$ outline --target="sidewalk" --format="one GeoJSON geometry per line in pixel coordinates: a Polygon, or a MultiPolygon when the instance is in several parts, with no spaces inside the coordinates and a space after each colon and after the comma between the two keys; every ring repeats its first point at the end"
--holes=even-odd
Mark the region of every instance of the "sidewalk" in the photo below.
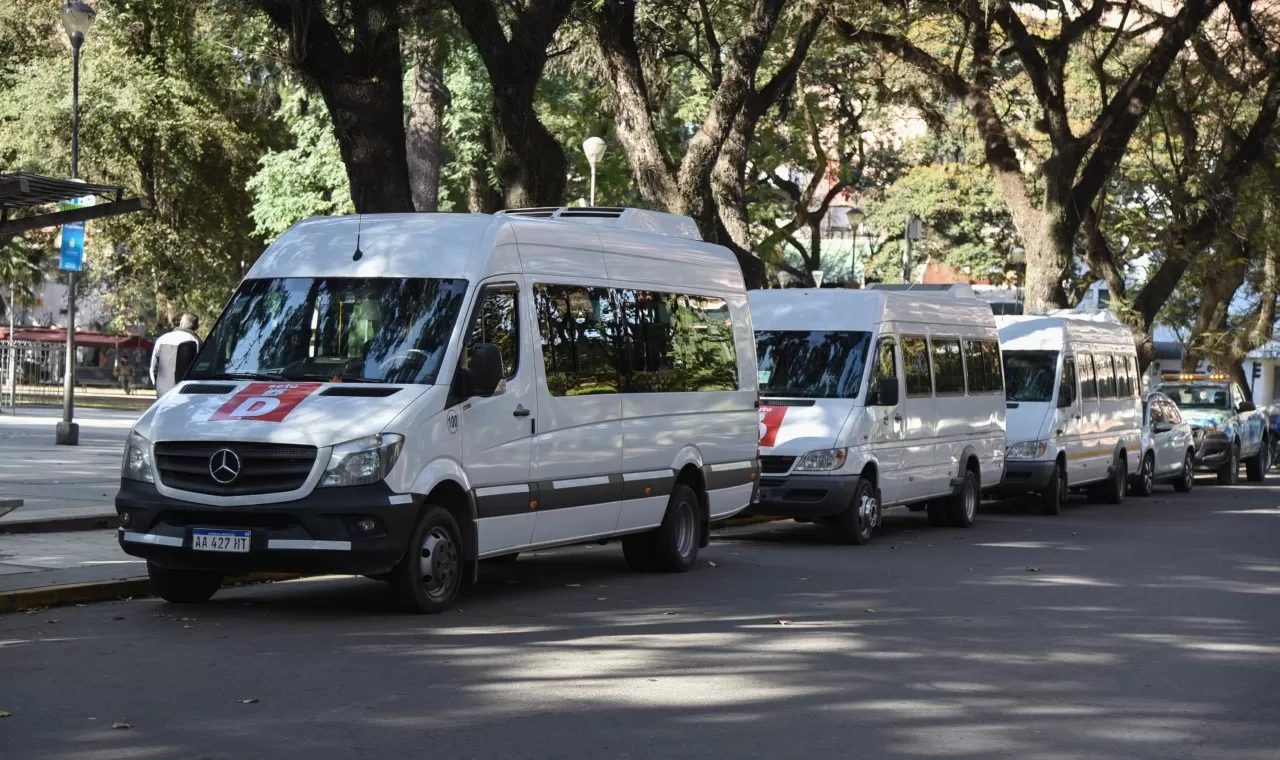
{"type": "Polygon", "coordinates": [[[145,595],[151,592],[144,561],[126,555],[119,548],[114,529],[40,534],[0,535],[0,613],[29,608],[145,595]]]}

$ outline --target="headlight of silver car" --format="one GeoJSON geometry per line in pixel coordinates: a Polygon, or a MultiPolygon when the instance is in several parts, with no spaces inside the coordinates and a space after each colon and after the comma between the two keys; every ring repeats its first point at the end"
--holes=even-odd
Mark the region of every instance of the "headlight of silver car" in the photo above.
{"type": "Polygon", "coordinates": [[[155,482],[150,441],[136,432],[131,432],[127,439],[122,465],[121,476],[128,479],[149,483],[155,482]]]}
{"type": "Polygon", "coordinates": [[[377,434],[356,439],[333,447],[325,473],[319,486],[351,486],[372,484],[381,481],[389,474],[397,459],[402,447],[404,436],[397,434],[377,434]]]}
{"type": "Polygon", "coordinates": [[[1006,459],[1011,460],[1029,460],[1038,458],[1046,453],[1048,441],[1043,440],[1016,443],[1008,447],[1006,453],[1006,459]]]}
{"type": "Polygon", "coordinates": [[[793,471],[830,471],[840,469],[845,463],[847,459],[847,448],[842,448],[812,451],[805,454],[796,465],[793,471]]]}

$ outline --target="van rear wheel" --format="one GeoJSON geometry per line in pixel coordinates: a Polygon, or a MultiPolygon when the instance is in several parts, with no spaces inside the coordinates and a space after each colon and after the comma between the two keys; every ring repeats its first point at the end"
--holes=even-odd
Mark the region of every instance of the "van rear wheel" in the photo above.
{"type": "Polygon", "coordinates": [[[697,496],[693,489],[684,483],[678,483],[673,490],[662,522],[659,527],[648,532],[624,537],[622,541],[624,556],[630,568],[637,571],[687,572],[696,561],[699,545],[699,504],[697,496]]]}
{"type": "Polygon", "coordinates": [[[978,475],[972,470],[966,469],[963,481],[957,492],[945,500],[946,524],[951,527],[968,528],[972,526],[976,518],[977,505],[980,499],[980,488],[978,475]]]}
{"type": "Polygon", "coordinates": [[[1124,501],[1129,480],[1126,457],[1119,456],[1114,459],[1112,474],[1109,479],[1098,486],[1102,501],[1109,504],[1118,505],[1124,501]]]}

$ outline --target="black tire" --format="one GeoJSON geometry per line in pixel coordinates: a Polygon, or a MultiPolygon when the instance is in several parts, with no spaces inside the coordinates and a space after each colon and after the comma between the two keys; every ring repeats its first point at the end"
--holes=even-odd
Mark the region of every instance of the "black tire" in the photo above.
{"type": "Polygon", "coordinates": [[[462,586],[466,564],[464,547],[459,526],[451,513],[439,505],[427,505],[414,529],[403,559],[391,572],[389,580],[397,600],[406,611],[426,614],[442,612],[452,608],[462,586]]]}
{"type": "Polygon", "coordinates": [[[1130,489],[1132,495],[1142,497],[1150,496],[1154,489],[1154,452],[1148,452],[1142,459],[1139,471],[1131,480],[1130,489]]]}
{"type": "Polygon", "coordinates": [[[500,565],[507,565],[514,564],[517,560],[520,554],[518,551],[513,553],[496,556],[480,560],[481,564],[500,565]]]}
{"type": "Polygon", "coordinates": [[[167,602],[194,604],[208,602],[221,587],[224,577],[221,573],[206,571],[170,569],[148,563],[147,568],[151,583],[156,593],[167,602]]]}
{"type": "Polygon", "coordinates": [[[955,493],[944,501],[946,514],[946,524],[951,527],[968,528],[972,526],[976,518],[977,507],[981,497],[981,491],[978,473],[966,468],[962,483],[955,493]]]}
{"type": "Polygon", "coordinates": [[[854,494],[849,505],[834,521],[833,526],[839,537],[845,544],[864,545],[868,542],[881,521],[882,511],[878,493],[871,481],[864,477],[859,477],[854,494]]]}
{"type": "Polygon", "coordinates": [[[1118,505],[1123,503],[1128,486],[1129,479],[1127,463],[1127,458],[1118,455],[1115,460],[1111,477],[1099,486],[1101,500],[1109,504],[1118,505]]]}
{"type": "Polygon", "coordinates": [[[1040,495],[1040,507],[1042,514],[1054,516],[1059,515],[1063,506],[1067,499],[1068,490],[1067,486],[1066,471],[1061,462],[1056,462],[1051,472],[1048,486],[1040,495]]]}
{"type": "Polygon", "coordinates": [[[624,556],[632,569],[664,572],[687,572],[695,563],[699,547],[700,509],[697,495],[691,487],[683,483],[677,483],[671,495],[660,527],[644,533],[626,537],[623,541],[624,556]]]}
{"type": "Polygon", "coordinates": [[[1268,467],[1268,459],[1270,451],[1268,442],[1264,439],[1260,444],[1259,448],[1255,455],[1246,460],[1246,475],[1248,482],[1259,483],[1264,481],[1268,467]]]}
{"type": "Polygon", "coordinates": [[[1194,467],[1194,453],[1189,449],[1184,458],[1183,470],[1179,475],[1178,479],[1173,482],[1175,491],[1182,493],[1189,493],[1193,489],[1195,472],[1194,467]]]}
{"type": "Polygon", "coordinates": [[[1239,449],[1238,444],[1233,444],[1230,449],[1228,461],[1221,466],[1217,472],[1217,481],[1219,485],[1230,486],[1236,485],[1238,481],[1239,457],[1239,449]]]}

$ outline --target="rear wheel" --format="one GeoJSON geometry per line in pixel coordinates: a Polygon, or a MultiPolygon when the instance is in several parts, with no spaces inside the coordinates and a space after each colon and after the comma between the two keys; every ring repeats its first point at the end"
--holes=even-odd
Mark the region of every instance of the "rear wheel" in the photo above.
{"type": "Polygon", "coordinates": [[[639,571],[655,570],[661,572],[686,572],[694,565],[699,547],[699,502],[696,494],[690,486],[679,482],[675,487],[669,500],[663,520],[659,527],[645,533],[628,536],[623,539],[624,556],[630,568],[639,571]]]}
{"type": "Polygon", "coordinates": [[[842,541],[856,545],[864,545],[869,541],[875,529],[880,523],[882,511],[878,495],[873,483],[864,477],[860,477],[850,504],[836,519],[833,525],[842,541]]]}
{"type": "Polygon", "coordinates": [[[972,526],[976,518],[977,505],[980,498],[980,485],[978,475],[970,469],[966,469],[963,481],[957,492],[945,501],[946,515],[946,523],[951,527],[967,528],[972,526]]]}
{"type": "Polygon", "coordinates": [[[151,583],[156,593],[167,602],[176,603],[203,603],[209,601],[222,585],[223,575],[217,572],[170,569],[148,563],[148,572],[151,583]]]}
{"type": "Polygon", "coordinates": [[[1131,491],[1133,495],[1145,497],[1151,495],[1154,489],[1154,456],[1153,452],[1148,452],[1143,458],[1140,466],[1140,470],[1131,483],[1131,491]]]}
{"type": "Polygon", "coordinates": [[[1051,472],[1048,485],[1040,495],[1040,502],[1041,512],[1046,515],[1058,515],[1067,499],[1068,493],[1066,470],[1061,462],[1057,462],[1051,472]]]}
{"type": "Polygon", "coordinates": [[[1183,465],[1183,469],[1178,478],[1173,484],[1176,491],[1182,493],[1187,493],[1191,491],[1194,485],[1194,455],[1192,451],[1188,451],[1185,456],[1183,465]]]}
{"type": "Polygon", "coordinates": [[[1255,455],[1246,460],[1246,474],[1248,482],[1264,482],[1268,467],[1270,451],[1268,442],[1264,440],[1260,443],[1259,448],[1255,455]]]}
{"type": "Polygon", "coordinates": [[[400,603],[407,611],[421,613],[437,613],[452,608],[461,587],[465,563],[460,529],[451,513],[442,506],[428,505],[414,529],[407,553],[390,574],[391,586],[400,603]]]}
{"type": "Polygon", "coordinates": [[[1128,483],[1127,458],[1120,456],[1115,459],[1112,476],[1101,487],[1102,500],[1107,503],[1117,505],[1123,503],[1128,483]]]}
{"type": "Polygon", "coordinates": [[[1217,480],[1218,484],[1227,486],[1236,485],[1238,481],[1239,457],[1239,448],[1237,443],[1233,443],[1229,449],[1228,460],[1217,470],[1217,480]]]}

